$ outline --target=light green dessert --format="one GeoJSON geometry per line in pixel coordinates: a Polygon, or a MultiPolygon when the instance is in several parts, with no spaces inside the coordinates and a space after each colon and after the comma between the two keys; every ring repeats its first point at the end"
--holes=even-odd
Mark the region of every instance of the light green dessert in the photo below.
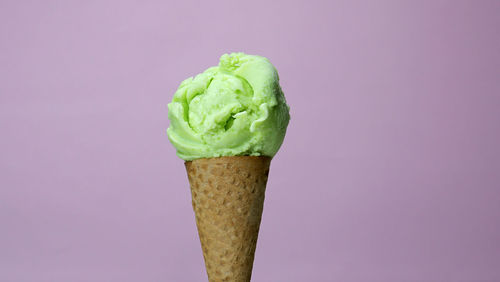
{"type": "Polygon", "coordinates": [[[172,102],[168,106],[169,112],[170,126],[167,130],[168,137],[177,150],[177,155],[185,161],[203,158],[244,155],[273,157],[282,144],[290,118],[289,109],[280,86],[277,71],[267,58],[241,53],[234,53],[221,56],[219,65],[211,68],[193,78],[189,78],[183,81],[174,95],[172,102]]]}

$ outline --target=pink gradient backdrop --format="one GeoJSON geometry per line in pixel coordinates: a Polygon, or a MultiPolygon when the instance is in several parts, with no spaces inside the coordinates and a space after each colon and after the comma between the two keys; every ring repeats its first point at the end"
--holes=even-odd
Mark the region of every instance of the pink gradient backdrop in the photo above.
{"type": "Polygon", "coordinates": [[[203,262],[182,161],[176,157],[164,131],[168,126],[166,105],[182,80],[216,63],[224,52],[241,51],[267,56],[278,68],[292,116],[285,144],[273,162],[253,275],[255,282],[392,281],[500,281],[500,1],[255,1],[240,3],[232,1],[1,1],[0,6],[0,282],[163,282],[206,281],[203,262]]]}

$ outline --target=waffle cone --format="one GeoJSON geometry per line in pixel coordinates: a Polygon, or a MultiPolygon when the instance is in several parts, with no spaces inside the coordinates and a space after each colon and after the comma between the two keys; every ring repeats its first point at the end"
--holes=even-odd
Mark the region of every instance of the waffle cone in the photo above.
{"type": "Polygon", "coordinates": [[[224,281],[239,282],[250,282],[256,245],[264,202],[265,191],[271,158],[267,157],[238,156],[203,159],[185,162],[192,193],[192,203],[195,214],[197,226],[208,276],[210,282],[220,282],[224,281]]]}

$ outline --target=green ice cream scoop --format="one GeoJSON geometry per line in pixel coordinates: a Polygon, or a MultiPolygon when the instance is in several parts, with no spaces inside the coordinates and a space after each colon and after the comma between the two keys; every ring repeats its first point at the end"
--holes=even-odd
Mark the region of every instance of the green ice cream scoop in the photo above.
{"type": "Polygon", "coordinates": [[[177,155],[187,161],[202,158],[210,158],[224,156],[244,155],[273,157],[279,149],[283,141],[290,118],[289,109],[280,86],[278,74],[273,65],[264,57],[239,53],[233,53],[221,56],[219,65],[211,68],[193,78],[189,78],[183,81],[174,95],[172,102],[168,106],[168,116],[170,120],[170,126],[167,130],[168,137],[177,150],[177,155]]]}

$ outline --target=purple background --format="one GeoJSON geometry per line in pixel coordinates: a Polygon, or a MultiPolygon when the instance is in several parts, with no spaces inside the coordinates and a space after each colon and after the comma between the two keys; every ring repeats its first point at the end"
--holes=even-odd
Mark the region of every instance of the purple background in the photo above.
{"type": "Polygon", "coordinates": [[[273,162],[254,268],[254,281],[281,282],[330,281],[500,281],[500,1],[368,1],[364,3],[344,1],[252,1],[240,4],[235,1],[0,1],[0,282],[207,281],[183,164],[176,156],[164,133],[168,125],[166,105],[182,80],[218,63],[219,55],[236,50],[267,56],[276,66],[293,116],[284,145],[273,162]]]}

